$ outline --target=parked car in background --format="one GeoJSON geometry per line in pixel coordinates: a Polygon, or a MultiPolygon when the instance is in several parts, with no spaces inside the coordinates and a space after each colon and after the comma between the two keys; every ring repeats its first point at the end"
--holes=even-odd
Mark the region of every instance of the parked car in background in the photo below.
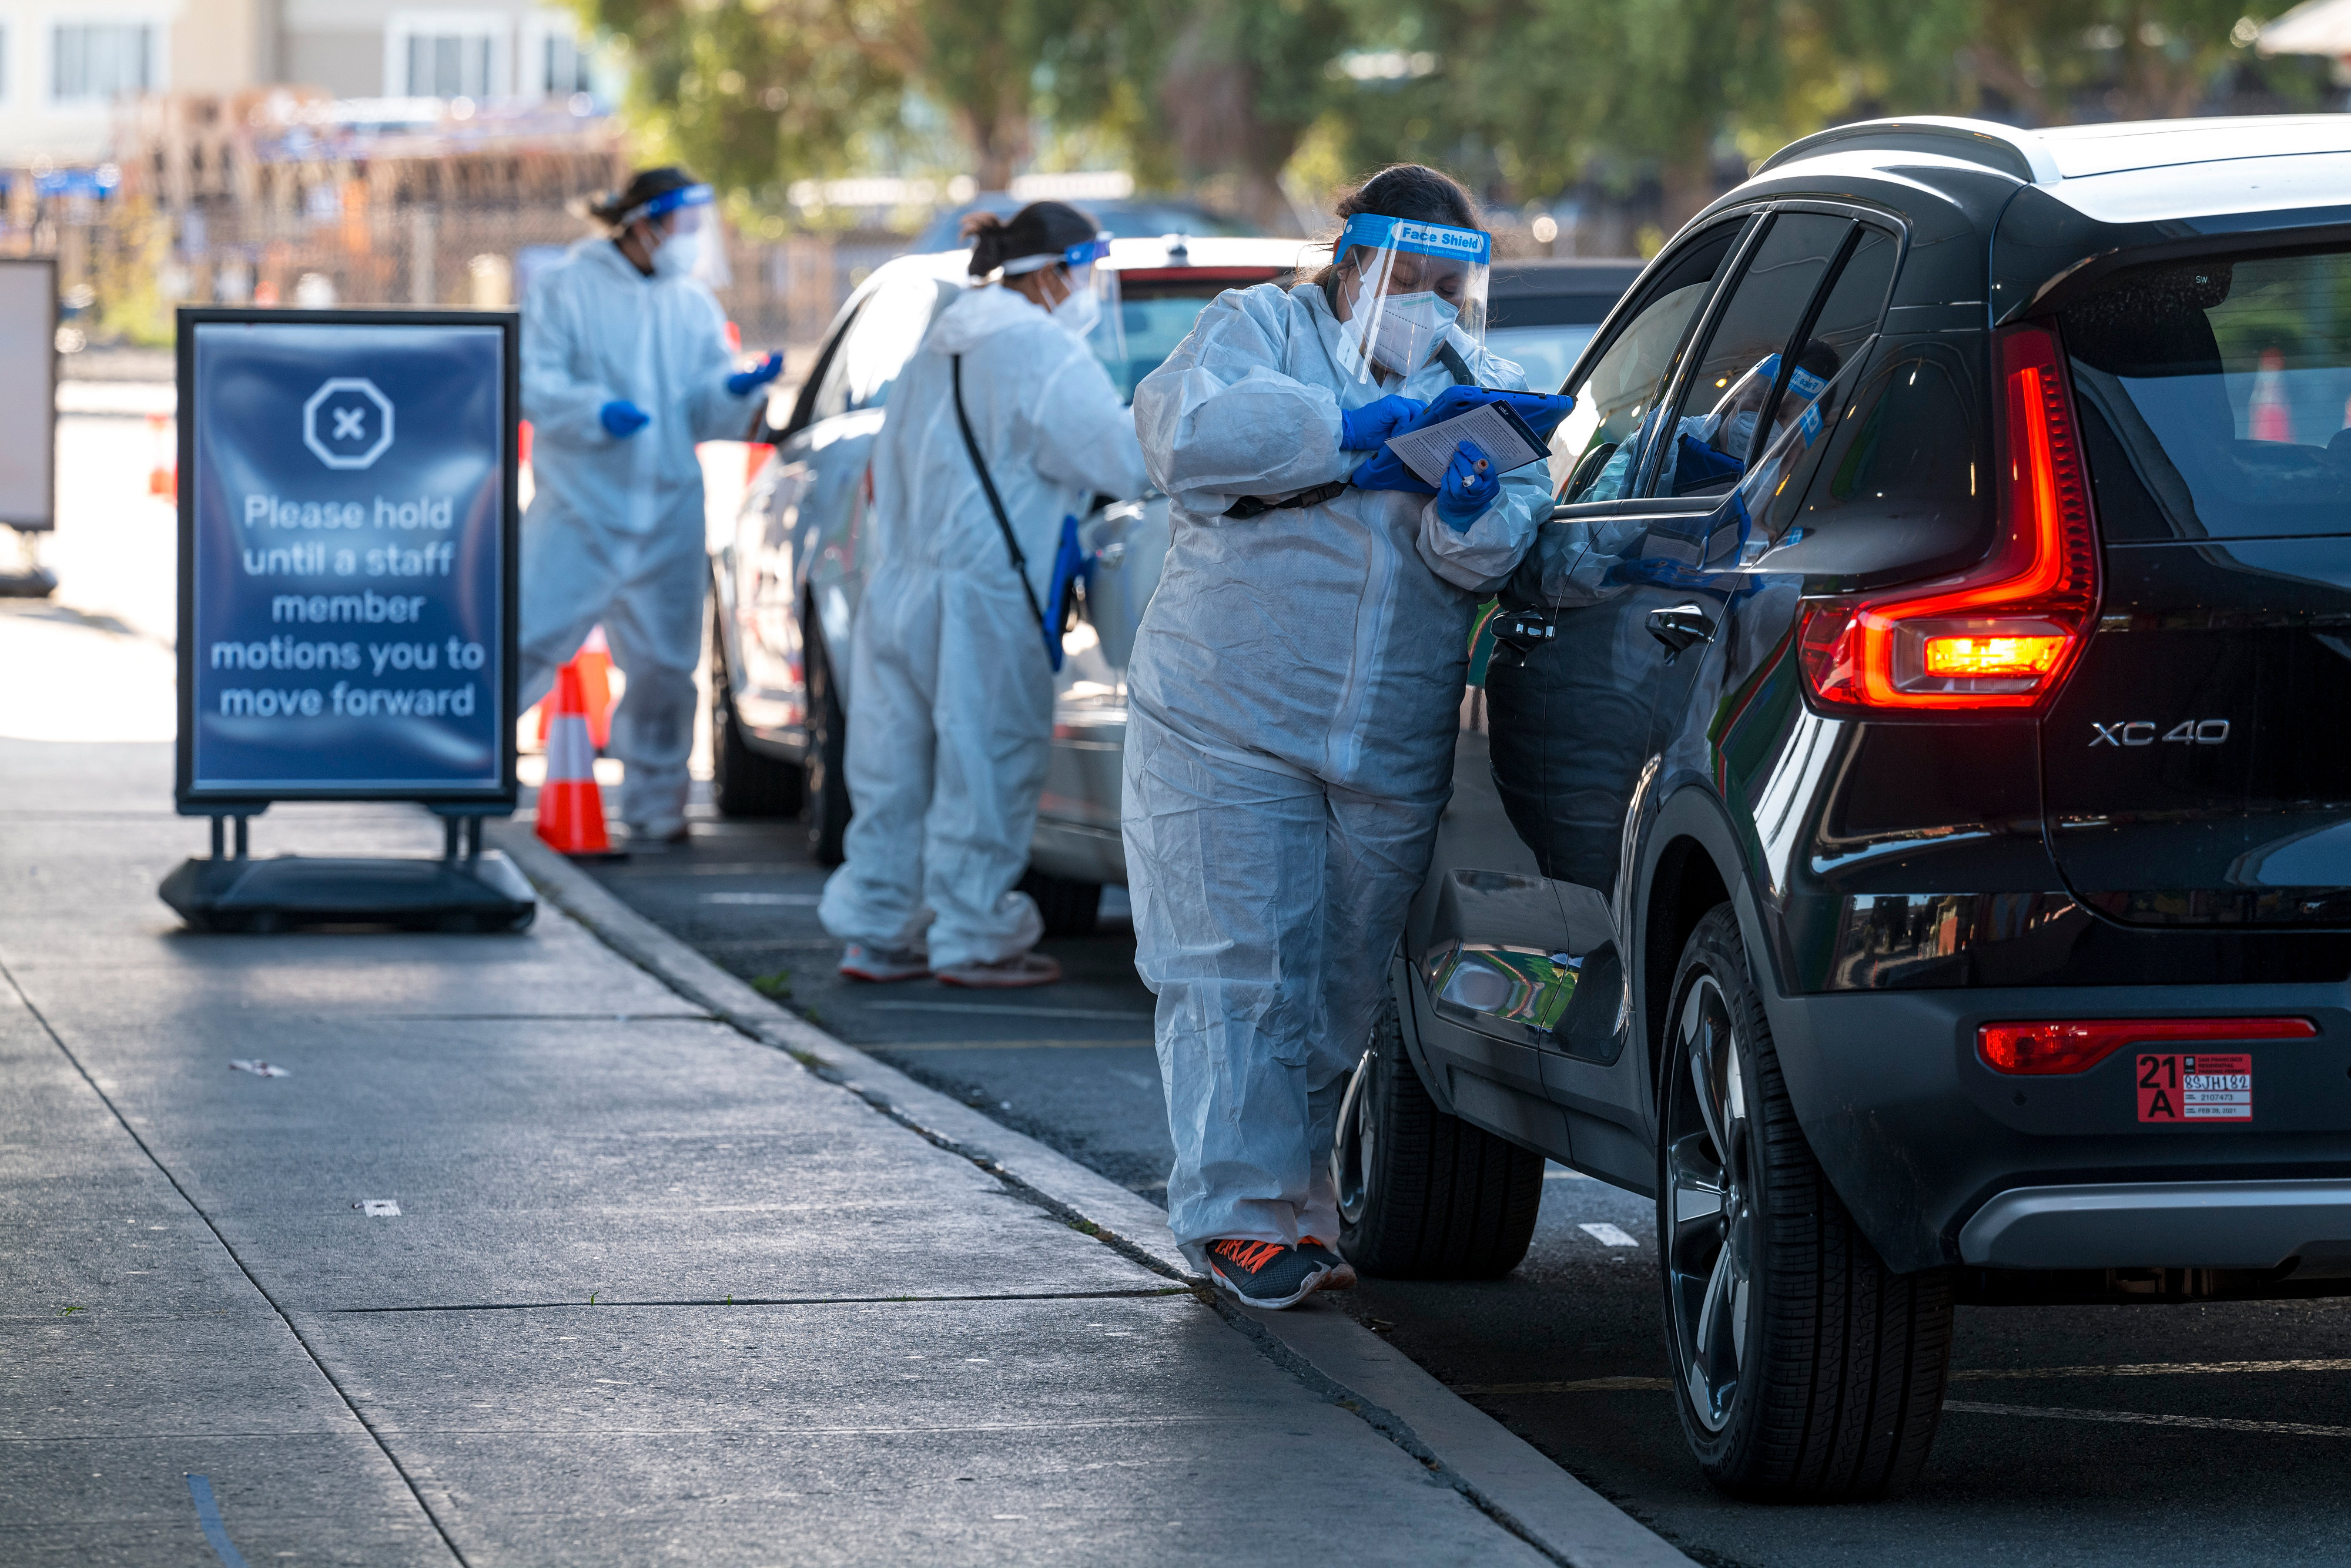
{"type": "Polygon", "coordinates": [[[1559,505],[1495,614],[1493,663],[1464,707],[1452,803],[1392,974],[1395,1002],[1349,1090],[1336,1158],[1347,1254],[1366,1272],[1456,1278],[1507,1272],[1526,1251],[1548,1157],[1656,1199],[1661,1307],[1679,1424],[1703,1472],[1741,1497],[1821,1501],[1886,1496],[1920,1472],[1941,1411],[1955,1303],[2166,1302],[2351,1292],[2351,123],[2320,115],[2022,130],[1951,120],[1853,123],[1792,143],[1691,223],[1646,269],[1569,378],[1580,402],[1552,444],[1559,505]]]}
{"type": "Polygon", "coordinates": [[[1487,345],[1491,351],[1521,366],[1531,389],[1546,392],[1563,390],[1575,361],[1643,267],[1638,260],[1560,259],[1497,262],[1490,270],[1487,345]]]}
{"type": "MultiPolygon", "coordinates": [[[[1143,610],[1155,588],[1171,535],[1167,500],[1157,495],[1109,507],[1086,522],[1082,538],[1097,561],[1081,627],[1071,637],[1056,706],[1054,747],[1040,812],[1035,862],[1082,884],[1123,883],[1126,876],[1120,827],[1121,779],[1126,707],[1126,669],[1143,610]]],[[[1555,389],[1641,267],[1630,261],[1561,261],[1499,265],[1492,273],[1488,341],[1497,353],[1521,362],[1532,387],[1555,389]]],[[[1164,360],[1189,329],[1197,305],[1160,307],[1147,352],[1138,351],[1121,385],[1130,397],[1141,376],[1164,360]]]]}
{"type": "MultiPolygon", "coordinates": [[[[1243,218],[1217,214],[1181,199],[1144,195],[1114,199],[1089,199],[1075,203],[1114,238],[1156,238],[1172,233],[1198,237],[1262,237],[1264,230],[1243,218]]],[[[973,202],[940,211],[915,237],[912,248],[915,253],[935,253],[956,248],[964,244],[958,229],[965,215],[982,210],[1008,219],[1028,204],[1004,192],[981,193],[973,202]]]]}
{"type": "MultiPolygon", "coordinates": [[[[844,651],[866,569],[856,549],[867,503],[865,467],[892,382],[940,306],[963,286],[963,251],[899,258],[878,270],[844,307],[783,429],[767,434],[778,449],[755,481],[728,538],[714,540],[713,728],[716,801],[729,815],[808,815],[813,853],[836,864],[850,808],[840,765],[846,735],[844,651]]],[[[1127,665],[1142,612],[1156,586],[1170,538],[1167,502],[1157,495],[1108,503],[1081,521],[1081,538],[1095,566],[1057,684],[1053,744],[1026,884],[1058,933],[1090,929],[1103,884],[1123,884],[1126,875],[1119,822],[1127,665]]],[[[1120,269],[1126,359],[1108,368],[1124,397],[1183,340],[1207,303],[1224,289],[1286,279],[1320,257],[1297,240],[1168,237],[1114,241],[1111,262],[1120,269]]],[[[1489,340],[1505,357],[1521,358],[1533,386],[1555,386],[1640,267],[1629,261],[1518,263],[1495,269],[1489,340]]]]}
{"type": "MultiPolygon", "coordinates": [[[[730,532],[711,541],[715,597],[711,643],[715,796],[725,815],[809,815],[812,852],[822,863],[837,863],[850,808],[843,773],[848,638],[868,567],[859,550],[871,490],[867,466],[892,384],[940,308],[965,287],[965,250],[904,256],[881,267],[843,305],[783,427],[753,433],[776,449],[753,481],[730,532]]],[[[1057,822],[1062,803],[1098,772],[1093,756],[1103,690],[1102,624],[1122,668],[1130,637],[1113,618],[1142,607],[1126,584],[1155,583],[1165,537],[1162,505],[1155,549],[1131,501],[1091,515],[1085,537],[1102,562],[1096,602],[1072,639],[1058,688],[1069,723],[1057,722],[1055,757],[1030,884],[1056,930],[1089,926],[1104,881],[1123,879],[1123,862],[1104,858],[1093,813],[1057,822]]],[[[1107,368],[1125,395],[1180,342],[1207,302],[1226,288],[1287,278],[1300,259],[1301,241],[1166,236],[1114,240],[1109,263],[1120,272],[1126,359],[1107,368]]],[[[1116,847],[1116,757],[1112,757],[1109,831],[1116,847]]]]}

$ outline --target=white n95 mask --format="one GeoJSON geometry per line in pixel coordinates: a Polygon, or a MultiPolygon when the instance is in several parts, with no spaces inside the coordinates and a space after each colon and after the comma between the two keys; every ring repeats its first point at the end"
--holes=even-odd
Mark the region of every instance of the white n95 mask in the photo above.
{"type": "Polygon", "coordinates": [[[655,248],[652,256],[655,276],[664,278],[678,278],[691,275],[700,256],[701,234],[696,231],[672,234],[664,238],[655,248]]]}
{"type": "Polygon", "coordinates": [[[1367,302],[1360,302],[1345,326],[1359,351],[1382,367],[1407,379],[1427,362],[1447,329],[1458,319],[1458,308],[1433,291],[1383,296],[1367,302]],[[1368,350],[1364,347],[1366,330],[1371,334],[1368,350]]]}
{"type": "Polygon", "coordinates": [[[1093,289],[1090,287],[1081,289],[1074,289],[1051,308],[1050,313],[1054,320],[1071,335],[1082,341],[1088,340],[1100,320],[1102,314],[1101,299],[1093,289]]]}

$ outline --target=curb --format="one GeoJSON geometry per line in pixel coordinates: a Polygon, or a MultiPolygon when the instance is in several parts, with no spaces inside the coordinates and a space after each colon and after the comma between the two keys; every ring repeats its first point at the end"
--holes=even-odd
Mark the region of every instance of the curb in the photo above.
{"type": "Polygon", "coordinates": [[[1554,1561],[1576,1568],[1689,1568],[1691,1560],[1336,1308],[1268,1313],[1237,1306],[1199,1279],[1174,1243],[1162,1209],[1043,1145],[912,1079],[788,1011],[633,911],[517,821],[486,824],[485,841],[504,851],[545,897],[623,956],[744,1034],[779,1050],[944,1149],[972,1160],[1067,1221],[1155,1272],[1189,1284],[1273,1361],[1367,1421],[1502,1525],[1554,1561]]]}

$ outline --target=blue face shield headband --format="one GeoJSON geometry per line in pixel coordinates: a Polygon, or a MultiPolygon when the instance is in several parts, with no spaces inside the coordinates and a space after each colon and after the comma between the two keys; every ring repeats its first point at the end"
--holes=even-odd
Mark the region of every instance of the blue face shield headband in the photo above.
{"type": "Polygon", "coordinates": [[[1003,264],[1002,270],[1007,277],[1019,276],[1056,265],[1064,265],[1075,271],[1109,257],[1112,244],[1105,236],[1072,244],[1060,252],[1043,252],[1011,259],[1003,264]]]}
{"type": "Polygon", "coordinates": [[[640,219],[657,218],[687,207],[708,205],[714,201],[713,188],[707,184],[695,184],[679,187],[655,195],[618,220],[615,228],[623,228],[640,219]]]}
{"type": "MultiPolygon", "coordinates": [[[[1485,339],[1491,238],[1480,230],[1361,213],[1349,219],[1332,250],[1340,269],[1334,308],[1343,315],[1340,345],[1343,368],[1364,382],[1414,377],[1441,353],[1451,369],[1485,339]]],[[[1468,380],[1468,371],[1455,369],[1456,379],[1468,380]]]]}
{"type": "Polygon", "coordinates": [[[1358,214],[1347,221],[1336,247],[1339,256],[1354,247],[1447,258],[1478,267],[1490,266],[1491,237],[1484,232],[1418,221],[1358,214]]]}

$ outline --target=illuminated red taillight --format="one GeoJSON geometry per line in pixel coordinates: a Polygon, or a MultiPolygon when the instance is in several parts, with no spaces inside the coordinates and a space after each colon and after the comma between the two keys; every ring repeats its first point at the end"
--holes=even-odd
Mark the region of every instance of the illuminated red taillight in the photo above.
{"type": "Polygon", "coordinates": [[[2275,1016],[2268,1018],[2078,1020],[1994,1023],[1979,1027],[1978,1053],[1994,1071],[2008,1074],[2069,1074],[2085,1071],[2126,1045],[2162,1045],[2179,1047],[2234,1041],[2315,1038],[2318,1031],[2311,1019],[2275,1016]]]}
{"type": "Polygon", "coordinates": [[[1815,698],[1831,706],[1930,709],[2029,708],[2060,685],[2090,630],[2096,601],[2096,539],[2058,340],[2047,327],[2011,329],[1998,339],[2004,403],[2001,510],[2004,542],[1985,562],[1956,580],[1890,595],[1808,605],[1801,633],[1801,660],[1815,698]]]}

